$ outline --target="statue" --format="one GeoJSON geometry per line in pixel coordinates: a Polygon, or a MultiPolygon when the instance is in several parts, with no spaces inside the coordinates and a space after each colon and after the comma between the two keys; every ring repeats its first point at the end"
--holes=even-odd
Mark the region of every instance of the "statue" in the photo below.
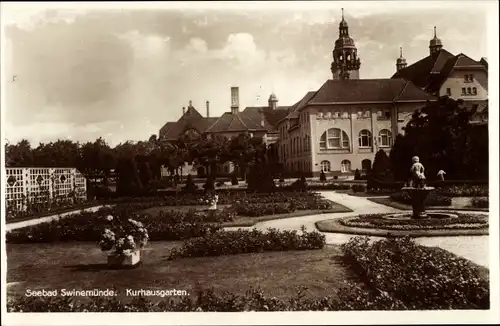
{"type": "Polygon", "coordinates": [[[413,164],[412,165],[410,170],[411,174],[410,187],[422,188],[424,187],[425,173],[424,175],[425,170],[424,166],[419,161],[419,157],[415,155],[412,159],[413,164]]]}

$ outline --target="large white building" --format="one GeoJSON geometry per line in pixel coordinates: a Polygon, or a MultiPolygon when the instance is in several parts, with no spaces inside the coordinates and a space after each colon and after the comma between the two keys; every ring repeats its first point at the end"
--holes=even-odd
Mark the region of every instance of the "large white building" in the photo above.
{"type": "Polygon", "coordinates": [[[357,169],[366,172],[370,169],[376,152],[381,149],[390,152],[395,137],[407,123],[413,112],[439,96],[447,95],[455,99],[464,99],[471,107],[475,106],[478,112],[476,116],[478,121],[487,120],[487,60],[476,61],[463,54],[454,55],[443,49],[441,40],[435,35],[429,46],[429,55],[408,67],[401,50],[400,56],[396,61],[396,72],[391,78],[381,79],[360,79],[361,60],[358,55],[354,40],[350,37],[347,23],[343,16],[339,26],[339,37],[333,50],[332,79],[327,81],[316,91],[307,93],[301,100],[291,107],[289,115],[277,123],[279,134],[278,146],[280,160],[288,172],[299,172],[309,175],[317,175],[322,171],[330,175],[349,176],[357,169]]]}

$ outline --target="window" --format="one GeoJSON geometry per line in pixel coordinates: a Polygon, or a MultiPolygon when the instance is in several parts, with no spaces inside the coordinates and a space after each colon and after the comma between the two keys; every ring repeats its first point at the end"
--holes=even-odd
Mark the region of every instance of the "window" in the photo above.
{"type": "Polygon", "coordinates": [[[378,118],[382,118],[383,116],[383,112],[381,111],[377,111],[377,116],[378,118]]]}
{"type": "Polygon", "coordinates": [[[342,118],[346,119],[349,118],[349,113],[347,111],[343,111],[345,112],[342,112],[342,118]]]}
{"type": "Polygon", "coordinates": [[[471,89],[469,86],[467,89],[467,95],[470,95],[471,93],[471,89]]]}
{"type": "Polygon", "coordinates": [[[364,117],[366,118],[370,118],[370,114],[371,114],[369,110],[368,110],[364,112],[364,117]]]}
{"type": "Polygon", "coordinates": [[[453,95],[451,93],[451,88],[447,88],[446,90],[446,94],[449,96],[453,95]]]}
{"type": "Polygon", "coordinates": [[[474,80],[474,75],[472,74],[468,74],[464,75],[464,81],[468,83],[473,82],[474,80]]]}
{"type": "Polygon", "coordinates": [[[321,162],[321,171],[325,172],[329,172],[331,171],[330,162],[326,160],[322,161],[321,162]]]}
{"type": "Polygon", "coordinates": [[[363,112],[362,111],[358,111],[357,114],[357,118],[359,119],[363,117],[363,112]]]}
{"type": "Polygon", "coordinates": [[[326,118],[329,119],[331,118],[331,112],[327,112],[326,114],[326,118]]]}
{"type": "Polygon", "coordinates": [[[371,171],[371,161],[369,159],[365,159],[363,160],[362,161],[362,170],[364,174],[365,172],[365,174],[371,171]]]}
{"type": "Polygon", "coordinates": [[[365,148],[373,146],[372,145],[372,136],[369,130],[363,129],[359,134],[359,139],[358,137],[359,143],[359,147],[365,148]]]}
{"type": "Polygon", "coordinates": [[[462,95],[465,95],[466,93],[466,88],[462,88],[462,95]]]}
{"type": "Polygon", "coordinates": [[[318,112],[318,117],[319,119],[323,118],[323,112],[318,112]]]}
{"type": "Polygon", "coordinates": [[[391,112],[390,110],[386,110],[384,113],[385,115],[385,119],[391,119],[391,112]]]}
{"type": "Polygon", "coordinates": [[[346,173],[351,171],[351,162],[348,160],[343,160],[341,163],[341,171],[342,173],[346,173]]]}
{"type": "Polygon", "coordinates": [[[334,112],[333,115],[334,118],[339,118],[340,116],[340,112],[334,112]]]}
{"type": "Polygon", "coordinates": [[[331,128],[322,134],[320,138],[320,149],[349,149],[349,139],[347,133],[337,128],[331,128]]]}
{"type": "Polygon", "coordinates": [[[392,134],[389,129],[384,129],[380,131],[379,136],[379,142],[381,147],[388,147],[392,146],[392,134]]]}
{"type": "Polygon", "coordinates": [[[472,93],[475,95],[477,95],[477,88],[475,87],[472,88],[472,93]]]}

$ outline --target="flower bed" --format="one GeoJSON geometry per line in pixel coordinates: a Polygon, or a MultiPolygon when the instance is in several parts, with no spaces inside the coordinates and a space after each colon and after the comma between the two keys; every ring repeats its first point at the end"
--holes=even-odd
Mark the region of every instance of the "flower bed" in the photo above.
{"type": "MultiPolygon", "coordinates": [[[[425,205],[430,206],[450,206],[452,202],[451,197],[441,195],[435,192],[431,192],[426,199],[425,205]]],[[[399,202],[409,205],[412,203],[410,195],[404,191],[400,191],[390,195],[390,199],[399,202]]]]}
{"type": "Polygon", "coordinates": [[[304,250],[324,248],[325,242],[325,236],[316,231],[308,232],[303,228],[300,235],[297,231],[279,231],[275,229],[269,229],[265,232],[254,229],[250,231],[245,230],[231,231],[220,231],[212,233],[207,233],[204,237],[187,240],[181,248],[175,248],[170,252],[169,259],[174,259],[184,257],[193,257],[214,256],[271,251],[304,250]]]}
{"type": "Polygon", "coordinates": [[[213,232],[220,229],[220,223],[234,220],[235,216],[234,212],[228,211],[194,212],[165,211],[155,216],[147,214],[134,214],[136,210],[144,205],[117,205],[113,207],[102,208],[96,212],[83,212],[48,222],[13,230],[6,234],[6,241],[12,243],[19,243],[69,241],[99,241],[101,237],[100,226],[108,215],[120,218],[133,218],[144,225],[148,230],[150,240],[157,241],[178,240],[202,236],[208,232],[213,232]]]}
{"type": "Polygon", "coordinates": [[[477,197],[472,199],[472,207],[483,208],[488,208],[489,206],[489,198],[487,197],[477,197]]]}
{"type": "Polygon", "coordinates": [[[451,197],[484,197],[489,195],[489,190],[488,185],[461,185],[459,186],[455,185],[448,187],[442,188],[438,190],[441,195],[451,197]]]}
{"type": "Polygon", "coordinates": [[[417,245],[414,241],[407,237],[398,239],[392,238],[375,242],[371,244],[368,237],[355,237],[342,246],[345,261],[363,280],[372,290],[385,292],[396,300],[400,300],[408,309],[428,310],[433,309],[489,309],[489,280],[481,274],[479,268],[466,259],[457,256],[444,250],[417,245]]]}
{"type": "Polygon", "coordinates": [[[479,229],[488,228],[488,217],[483,215],[457,213],[458,217],[456,218],[441,218],[419,219],[392,219],[384,218],[385,214],[369,214],[339,219],[339,223],[344,226],[360,228],[382,229],[391,230],[420,230],[425,229],[429,230],[452,229],[479,229]]]}

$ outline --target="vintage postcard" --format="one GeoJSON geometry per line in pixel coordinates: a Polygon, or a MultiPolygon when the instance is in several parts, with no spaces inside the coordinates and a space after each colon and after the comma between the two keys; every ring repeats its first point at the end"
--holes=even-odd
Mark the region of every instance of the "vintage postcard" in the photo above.
{"type": "Polygon", "coordinates": [[[498,3],[494,1],[208,2],[62,2],[2,3],[1,127],[2,309],[6,325],[289,324],[499,323],[499,295],[498,151],[498,3]]]}

